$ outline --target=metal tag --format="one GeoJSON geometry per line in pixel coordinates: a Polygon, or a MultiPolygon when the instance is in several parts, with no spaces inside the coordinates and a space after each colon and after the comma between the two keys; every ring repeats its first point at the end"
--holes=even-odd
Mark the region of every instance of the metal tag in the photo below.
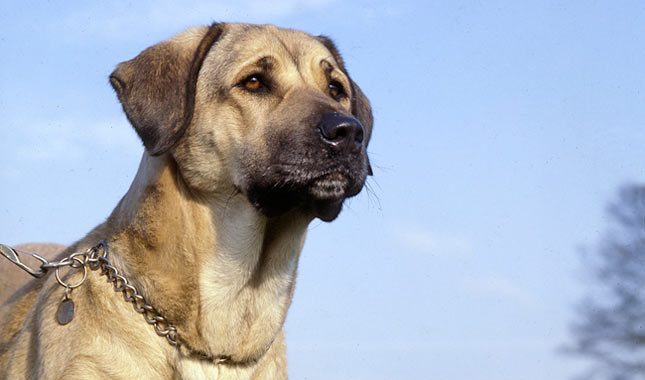
{"type": "Polygon", "coordinates": [[[57,320],[60,325],[65,325],[69,323],[73,320],[75,311],[75,305],[72,299],[67,298],[62,301],[59,306],[57,312],[57,320]]]}

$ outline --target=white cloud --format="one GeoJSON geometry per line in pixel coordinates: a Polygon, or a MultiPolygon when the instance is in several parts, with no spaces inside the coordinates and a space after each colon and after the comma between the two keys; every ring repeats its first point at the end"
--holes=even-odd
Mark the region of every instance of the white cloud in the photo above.
{"type": "Polygon", "coordinates": [[[428,230],[418,226],[397,224],[397,226],[393,229],[400,244],[412,251],[427,254],[447,256],[462,256],[471,254],[473,250],[470,243],[463,237],[454,236],[434,233],[428,230]]]}
{"type": "Polygon", "coordinates": [[[276,0],[272,1],[252,0],[243,0],[234,2],[226,1],[209,1],[193,0],[180,2],[167,0],[139,1],[116,7],[108,2],[94,3],[78,10],[62,20],[62,27],[76,38],[81,35],[87,39],[104,38],[122,40],[139,39],[141,34],[146,34],[164,32],[177,32],[191,25],[202,25],[217,21],[272,22],[304,11],[321,9],[336,0],[276,0]],[[83,34],[77,33],[80,25],[83,29],[83,34]]]}
{"type": "Polygon", "coordinates": [[[82,160],[95,153],[96,149],[116,149],[125,153],[139,154],[143,149],[138,138],[130,126],[125,121],[113,122],[106,121],[98,122],[61,121],[57,122],[34,122],[20,127],[20,139],[5,139],[0,145],[11,144],[12,158],[15,162],[40,162],[52,160],[82,160]]]}
{"type": "Polygon", "coordinates": [[[489,296],[497,298],[504,299],[523,306],[532,306],[536,304],[535,299],[525,290],[520,286],[505,278],[497,276],[478,276],[476,277],[468,277],[463,280],[462,285],[469,292],[484,296],[489,296]]]}
{"type": "Polygon", "coordinates": [[[0,166],[0,177],[3,181],[7,181],[8,180],[13,182],[21,178],[21,174],[22,174],[20,170],[17,166],[4,163],[4,164],[0,166]]]}
{"type": "MultiPolygon", "coordinates": [[[[253,0],[248,2],[251,9],[250,16],[254,18],[258,17],[269,18],[273,18],[286,17],[308,9],[319,9],[332,3],[333,3],[333,0],[275,0],[271,1],[261,0],[253,0]]],[[[243,4],[246,2],[242,1],[237,4],[243,4]]]]}

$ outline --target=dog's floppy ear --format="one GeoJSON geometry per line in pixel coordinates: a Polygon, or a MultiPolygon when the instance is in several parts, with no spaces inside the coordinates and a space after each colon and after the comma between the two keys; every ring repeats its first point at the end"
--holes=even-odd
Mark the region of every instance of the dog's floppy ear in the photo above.
{"type": "MultiPolygon", "coordinates": [[[[368,99],[361,89],[351,78],[345,66],[344,61],[333,41],[326,36],[318,36],[317,38],[330,52],[342,71],[348,76],[352,89],[352,114],[360,121],[364,128],[366,141],[369,142],[373,126],[373,117],[371,105],[368,99]]],[[[368,174],[372,175],[372,169],[368,162],[368,174]]]]}
{"type": "Polygon", "coordinates": [[[221,35],[223,28],[222,24],[213,23],[197,45],[197,40],[190,45],[189,39],[173,39],[159,43],[146,49],[133,59],[119,64],[110,77],[110,81],[122,105],[127,117],[142,140],[150,155],[160,155],[168,151],[183,135],[192,120],[197,78],[203,62],[208,52],[221,35]]]}

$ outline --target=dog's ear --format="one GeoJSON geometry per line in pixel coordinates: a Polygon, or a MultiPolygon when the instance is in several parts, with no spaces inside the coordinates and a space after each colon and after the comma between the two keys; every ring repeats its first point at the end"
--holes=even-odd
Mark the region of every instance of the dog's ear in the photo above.
{"type": "MultiPolygon", "coordinates": [[[[358,85],[351,79],[344,63],[344,61],[335,44],[329,37],[320,35],[317,38],[330,52],[342,71],[346,74],[350,81],[352,88],[352,97],[351,101],[352,107],[352,113],[361,123],[365,129],[365,134],[366,142],[369,142],[373,126],[373,115],[371,106],[369,100],[358,85]]],[[[368,174],[372,176],[372,168],[368,161],[368,174]]]]}
{"type": "Polygon", "coordinates": [[[203,62],[208,52],[222,34],[223,25],[214,23],[208,29],[201,39],[197,39],[179,38],[162,42],[146,49],[133,59],[119,64],[109,78],[128,118],[151,155],[160,155],[172,148],[185,132],[192,119],[194,106],[197,78],[203,62]]]}

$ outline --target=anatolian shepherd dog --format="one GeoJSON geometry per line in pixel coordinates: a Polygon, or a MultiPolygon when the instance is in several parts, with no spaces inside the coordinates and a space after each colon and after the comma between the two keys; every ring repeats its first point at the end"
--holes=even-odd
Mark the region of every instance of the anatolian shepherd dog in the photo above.
{"type": "MultiPolygon", "coordinates": [[[[283,324],[293,295],[298,261],[308,225],[315,217],[328,222],[336,218],[345,200],[360,192],[371,170],[366,151],[372,128],[371,106],[360,88],[352,81],[334,44],[327,38],[267,25],[215,24],[188,30],[141,52],[136,58],[119,64],[109,78],[128,118],[146,147],[134,182],[107,220],[62,253],[58,259],[98,246],[93,253],[109,248],[109,263],[136,289],[151,311],[139,314],[144,302],[127,302],[112,286],[100,270],[88,270],[86,281],[67,295],[51,273],[24,286],[5,303],[0,318],[0,378],[13,379],[287,379],[283,324]],[[56,319],[63,301],[73,299],[72,321],[56,319]],[[161,335],[173,326],[174,347],[150,325],[157,318],[162,318],[161,335]]],[[[97,253],[92,262],[76,258],[76,270],[70,270],[62,280],[66,285],[80,281],[85,269],[102,265],[97,253]]]]}

